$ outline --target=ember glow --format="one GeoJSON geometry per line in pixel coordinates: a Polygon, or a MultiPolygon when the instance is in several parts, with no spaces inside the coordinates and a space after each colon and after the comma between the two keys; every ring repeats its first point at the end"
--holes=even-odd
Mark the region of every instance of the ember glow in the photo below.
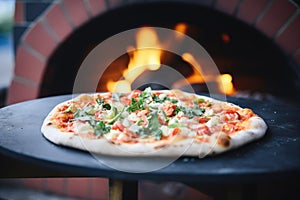
{"type": "MultiPolygon", "coordinates": [[[[183,23],[179,23],[175,26],[175,30],[181,33],[185,34],[187,31],[187,26],[188,28],[187,24],[183,23]]],[[[180,36],[179,34],[178,36],[180,36]]]]}

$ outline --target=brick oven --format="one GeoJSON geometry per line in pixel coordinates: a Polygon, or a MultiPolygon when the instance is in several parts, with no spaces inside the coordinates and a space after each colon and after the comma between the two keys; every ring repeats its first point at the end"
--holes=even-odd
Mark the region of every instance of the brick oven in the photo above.
{"type": "Polygon", "coordinates": [[[295,97],[299,91],[300,40],[298,36],[300,32],[299,28],[300,18],[297,1],[277,0],[252,1],[240,0],[225,1],[221,0],[185,1],[157,1],[153,0],[145,1],[140,0],[132,1],[113,0],[109,1],[78,0],[72,1],[67,0],[57,1],[46,0],[41,2],[31,1],[17,1],[14,30],[15,52],[15,74],[8,92],[7,99],[8,104],[46,96],[71,93],[76,71],[84,58],[92,48],[106,38],[127,29],[148,25],[171,28],[180,22],[185,22],[191,30],[188,34],[200,42],[212,57],[221,71],[233,73],[235,87],[240,91],[261,92],[281,97],[295,97]],[[249,83],[251,79],[256,80],[249,83]],[[225,21],[220,21],[223,17],[225,21]]]}
{"type": "MultiPolygon", "coordinates": [[[[247,97],[258,97],[263,100],[269,100],[282,101],[299,105],[300,93],[300,18],[299,1],[277,0],[180,0],[45,0],[41,1],[25,0],[17,0],[15,6],[14,40],[15,50],[15,73],[7,94],[7,105],[27,100],[43,97],[71,93],[78,68],[85,57],[97,44],[109,37],[122,31],[147,25],[171,28],[182,22],[186,24],[189,30],[187,33],[205,47],[212,57],[222,73],[230,73],[233,77],[233,83],[237,91],[234,95],[238,96],[246,93],[247,97]]],[[[36,179],[35,187],[41,187],[55,183],[55,191],[61,190],[62,194],[66,187],[73,187],[71,183],[78,184],[68,179],[36,179]]],[[[83,179],[83,182],[89,185],[100,184],[94,179],[83,179]]],[[[176,66],[180,64],[166,61],[167,64],[176,66]]],[[[86,197],[83,190],[79,197],[86,197]]],[[[102,184],[106,186],[107,180],[103,180],[102,184]]]]}

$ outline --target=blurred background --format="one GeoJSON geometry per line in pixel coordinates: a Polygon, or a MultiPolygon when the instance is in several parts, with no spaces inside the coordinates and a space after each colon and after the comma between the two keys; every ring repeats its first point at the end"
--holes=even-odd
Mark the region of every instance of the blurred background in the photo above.
{"type": "Polygon", "coordinates": [[[13,75],[14,58],[13,53],[13,42],[12,29],[13,23],[14,9],[15,1],[13,0],[0,0],[0,106],[1,108],[4,104],[7,88],[9,85],[13,75]]]}

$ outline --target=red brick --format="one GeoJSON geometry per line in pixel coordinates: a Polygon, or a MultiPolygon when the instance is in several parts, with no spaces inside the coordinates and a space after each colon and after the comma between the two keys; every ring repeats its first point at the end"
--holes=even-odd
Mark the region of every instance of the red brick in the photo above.
{"type": "Polygon", "coordinates": [[[92,192],[90,198],[94,200],[99,200],[108,199],[108,179],[102,178],[93,178],[91,179],[92,183],[92,192]]]}
{"type": "Polygon", "coordinates": [[[68,196],[73,197],[79,198],[88,199],[90,194],[90,188],[89,179],[87,178],[68,178],[67,181],[67,192],[68,196]]]}
{"type": "Polygon", "coordinates": [[[256,20],[260,13],[264,7],[267,1],[268,0],[244,0],[241,5],[239,10],[237,14],[237,17],[250,24],[253,24],[256,20]]]}
{"type": "Polygon", "coordinates": [[[52,28],[53,30],[58,36],[61,40],[64,40],[72,31],[73,30],[71,26],[68,22],[59,4],[54,3],[52,6],[45,15],[45,17],[49,24],[52,28]]]}
{"type": "Polygon", "coordinates": [[[23,2],[16,2],[15,5],[14,20],[15,23],[23,23],[24,21],[24,6],[23,2]]]}
{"type": "Polygon", "coordinates": [[[106,11],[107,7],[106,6],[105,0],[89,0],[90,7],[93,15],[95,16],[105,11],[106,11]]]}
{"type": "Polygon", "coordinates": [[[236,7],[239,2],[239,0],[217,0],[217,2],[215,4],[216,9],[217,9],[224,12],[228,14],[233,14],[234,11],[236,7]]]}
{"type": "Polygon", "coordinates": [[[298,54],[294,56],[294,58],[297,64],[298,64],[298,66],[300,71],[300,53],[298,53],[298,54]]]}
{"type": "Polygon", "coordinates": [[[23,181],[23,185],[28,188],[35,189],[43,190],[44,189],[43,185],[44,187],[44,180],[41,178],[26,178],[22,179],[23,181]]]}
{"type": "Polygon", "coordinates": [[[75,26],[79,26],[81,25],[88,20],[88,16],[87,12],[85,8],[84,2],[81,0],[64,0],[65,4],[70,15],[72,19],[71,19],[75,26]]]}
{"type": "Polygon", "coordinates": [[[199,200],[197,199],[206,200],[213,200],[213,198],[203,193],[201,193],[201,192],[190,187],[187,187],[187,199],[192,200],[199,200]]]}
{"type": "Polygon", "coordinates": [[[35,24],[29,32],[27,32],[23,40],[33,48],[46,57],[49,57],[57,45],[56,41],[54,39],[45,29],[41,21],[39,21],[39,22],[35,24]]]}
{"type": "Polygon", "coordinates": [[[34,86],[28,85],[26,85],[15,80],[13,80],[8,91],[7,102],[6,102],[8,105],[28,100],[36,99],[38,96],[39,92],[39,88],[34,86]]]}
{"type": "Polygon", "coordinates": [[[64,185],[65,181],[65,178],[46,178],[46,189],[44,190],[48,190],[47,191],[62,195],[65,195],[66,193],[64,185]]]}
{"type": "Polygon", "coordinates": [[[42,79],[44,73],[45,63],[38,59],[34,56],[27,50],[24,47],[20,46],[17,51],[16,55],[15,74],[18,76],[23,77],[29,80],[31,80],[35,82],[40,83],[42,79]]]}
{"type": "Polygon", "coordinates": [[[296,50],[300,48],[300,14],[298,14],[298,15],[280,35],[276,38],[276,42],[283,48],[283,50],[291,54],[293,54],[296,50]]]}
{"type": "Polygon", "coordinates": [[[273,4],[271,6],[267,11],[263,18],[257,23],[257,28],[263,32],[270,37],[273,37],[279,29],[287,20],[293,13],[296,9],[295,5],[294,5],[290,2],[286,0],[275,0],[273,4]]]}

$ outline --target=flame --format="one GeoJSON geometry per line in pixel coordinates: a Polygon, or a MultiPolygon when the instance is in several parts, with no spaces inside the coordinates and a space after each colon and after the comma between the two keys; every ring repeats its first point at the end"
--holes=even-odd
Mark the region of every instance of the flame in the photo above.
{"type": "Polygon", "coordinates": [[[218,85],[218,89],[223,93],[227,95],[231,95],[235,92],[234,87],[232,81],[232,76],[229,74],[223,74],[219,75],[216,77],[208,77],[210,76],[203,77],[204,75],[205,74],[201,71],[203,70],[201,66],[196,60],[192,54],[188,53],[184,53],[181,58],[192,65],[193,72],[191,75],[184,79],[182,79],[173,84],[174,89],[175,88],[179,88],[184,85],[188,83],[191,84],[203,83],[211,81],[216,81],[218,85]]]}
{"type": "Polygon", "coordinates": [[[118,92],[126,92],[131,91],[131,83],[129,81],[125,80],[120,80],[116,82],[112,81],[108,81],[107,83],[107,87],[109,91],[118,92]]]}
{"type": "MultiPolygon", "coordinates": [[[[160,68],[162,51],[161,48],[162,46],[159,41],[158,37],[156,33],[152,28],[148,27],[144,27],[137,32],[136,39],[136,48],[132,47],[128,47],[127,51],[130,57],[130,59],[127,67],[122,73],[122,80],[116,81],[111,80],[107,82],[106,86],[109,91],[114,92],[129,92],[132,90],[131,85],[141,74],[148,70],[157,70],[160,68]]],[[[200,64],[196,60],[192,54],[188,53],[184,53],[181,58],[192,66],[193,72],[191,75],[186,78],[179,80],[173,84],[172,88],[179,88],[187,84],[193,84],[209,82],[217,82],[219,90],[223,93],[229,95],[233,94],[235,90],[234,89],[232,81],[232,76],[229,74],[223,74],[215,76],[209,75],[204,76],[203,69],[200,64]]],[[[185,33],[187,30],[187,25],[183,23],[176,24],[175,30],[181,33],[185,33]]]]}
{"type": "Polygon", "coordinates": [[[192,84],[197,83],[201,83],[205,82],[202,75],[200,74],[204,74],[201,72],[202,69],[200,65],[199,65],[195,59],[192,54],[188,53],[184,53],[182,56],[182,59],[187,62],[191,64],[192,64],[193,74],[186,78],[189,83],[192,84]],[[199,71],[197,70],[201,70],[199,71]]]}
{"type": "Polygon", "coordinates": [[[188,84],[205,83],[205,82],[202,71],[201,71],[202,69],[200,65],[196,60],[192,54],[188,53],[184,53],[182,56],[182,59],[187,62],[191,64],[193,71],[193,73],[189,76],[174,83],[172,87],[175,88],[180,88],[185,85],[188,84]]]}
{"type": "Polygon", "coordinates": [[[224,74],[220,75],[221,80],[222,84],[223,85],[219,85],[220,88],[219,89],[224,93],[228,95],[232,95],[234,92],[235,91],[233,85],[232,80],[232,76],[229,74],[224,74]]]}
{"type": "MultiPolygon", "coordinates": [[[[137,34],[136,45],[136,50],[132,51],[132,55],[130,56],[130,60],[128,66],[128,68],[123,71],[124,80],[116,81],[118,82],[110,81],[107,84],[108,90],[114,92],[131,92],[131,85],[137,77],[147,70],[159,70],[161,62],[160,60],[162,51],[157,48],[150,48],[153,47],[160,47],[160,45],[156,32],[150,28],[146,27],[141,29],[137,34]]],[[[129,48],[128,51],[132,50],[134,48],[129,48]]]]}

